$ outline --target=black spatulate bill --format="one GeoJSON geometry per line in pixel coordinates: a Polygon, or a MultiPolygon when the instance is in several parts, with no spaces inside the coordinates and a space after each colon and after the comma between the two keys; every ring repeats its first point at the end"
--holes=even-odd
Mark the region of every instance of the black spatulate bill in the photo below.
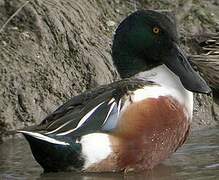
{"type": "Polygon", "coordinates": [[[183,51],[179,48],[177,44],[174,44],[174,47],[173,47],[171,52],[171,56],[165,58],[165,65],[173,72],[179,77],[181,82],[186,89],[193,92],[200,93],[208,94],[211,93],[211,89],[210,88],[205,81],[192,67],[186,57],[183,51]]]}

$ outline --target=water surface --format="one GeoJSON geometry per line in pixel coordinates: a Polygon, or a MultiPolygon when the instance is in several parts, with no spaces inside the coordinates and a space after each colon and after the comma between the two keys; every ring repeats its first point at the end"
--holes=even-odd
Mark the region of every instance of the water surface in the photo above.
{"type": "Polygon", "coordinates": [[[6,142],[0,145],[0,180],[27,180],[31,179],[44,180],[57,180],[59,179],[66,180],[116,180],[120,179],[135,180],[147,179],[148,180],[214,180],[219,179],[219,127],[193,132],[186,144],[181,148],[167,160],[158,166],[154,169],[150,171],[139,173],[130,173],[125,175],[121,173],[82,174],[72,173],[74,172],[58,173],[50,173],[44,174],[42,169],[34,160],[30,151],[29,146],[24,139],[13,139],[6,142]]]}

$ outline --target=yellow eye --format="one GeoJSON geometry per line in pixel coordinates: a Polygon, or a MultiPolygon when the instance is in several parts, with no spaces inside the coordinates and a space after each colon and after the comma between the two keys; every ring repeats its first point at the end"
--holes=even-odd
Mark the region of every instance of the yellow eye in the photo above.
{"type": "Polygon", "coordinates": [[[160,28],[156,27],[154,27],[153,30],[154,33],[157,34],[160,32],[160,28]]]}

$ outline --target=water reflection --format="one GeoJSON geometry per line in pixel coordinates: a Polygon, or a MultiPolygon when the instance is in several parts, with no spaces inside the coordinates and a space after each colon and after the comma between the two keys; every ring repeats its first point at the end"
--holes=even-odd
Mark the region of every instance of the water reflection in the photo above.
{"type": "Polygon", "coordinates": [[[119,173],[104,173],[98,174],[92,173],[82,174],[69,172],[63,173],[50,173],[44,174],[42,170],[39,165],[35,162],[32,156],[28,145],[24,139],[16,139],[10,140],[0,145],[0,180],[9,179],[18,179],[26,180],[24,179],[51,180],[58,180],[56,179],[69,180],[73,179],[82,180],[115,180],[119,179],[136,180],[140,179],[155,180],[182,180],[186,179],[195,180],[207,180],[216,179],[219,175],[219,130],[216,126],[216,128],[199,131],[193,133],[189,141],[169,159],[162,164],[158,166],[154,169],[150,171],[138,173],[131,173],[127,174],[119,173]]]}
{"type": "Polygon", "coordinates": [[[174,173],[175,172],[174,167],[171,167],[163,165],[160,165],[153,170],[145,172],[139,173],[131,173],[127,174],[119,173],[103,173],[99,174],[95,173],[77,174],[73,173],[54,173],[42,174],[41,177],[38,178],[38,180],[50,180],[54,179],[71,180],[75,179],[80,180],[117,180],[121,179],[130,180],[139,180],[143,178],[149,180],[176,180],[177,178],[174,173]]]}

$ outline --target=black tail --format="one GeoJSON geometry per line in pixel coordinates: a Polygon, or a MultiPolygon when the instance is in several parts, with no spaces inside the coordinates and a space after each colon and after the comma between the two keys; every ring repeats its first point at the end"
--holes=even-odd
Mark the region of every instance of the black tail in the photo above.
{"type": "Polygon", "coordinates": [[[69,143],[62,141],[57,140],[38,133],[34,133],[26,131],[20,131],[25,137],[29,143],[34,157],[39,164],[43,167],[45,172],[53,172],[71,170],[79,170],[83,167],[84,161],[80,156],[81,147],[80,144],[73,143],[69,143]]]}

